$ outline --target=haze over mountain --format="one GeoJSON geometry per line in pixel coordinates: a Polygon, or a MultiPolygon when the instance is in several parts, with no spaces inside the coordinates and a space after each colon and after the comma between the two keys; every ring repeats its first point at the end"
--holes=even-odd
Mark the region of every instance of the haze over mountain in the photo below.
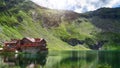
{"type": "Polygon", "coordinates": [[[71,10],[79,13],[83,12],[92,11],[102,7],[107,7],[111,8],[115,7],[119,7],[120,3],[119,4],[119,0],[59,0],[61,1],[55,0],[30,0],[32,1],[41,6],[42,6],[53,9],[58,9],[67,10],[71,10]]]}
{"type": "Polygon", "coordinates": [[[120,38],[120,8],[101,8],[94,11],[83,13],[78,13],[68,10],[61,10],[51,9],[38,5],[33,2],[29,0],[1,0],[0,3],[0,17],[1,15],[0,22],[0,45],[3,45],[3,42],[12,38],[16,38],[31,37],[41,37],[46,39],[47,40],[48,48],[51,50],[75,50],[77,49],[82,50],[95,49],[112,50],[116,50],[120,49],[120,42],[119,44],[120,38]]]}

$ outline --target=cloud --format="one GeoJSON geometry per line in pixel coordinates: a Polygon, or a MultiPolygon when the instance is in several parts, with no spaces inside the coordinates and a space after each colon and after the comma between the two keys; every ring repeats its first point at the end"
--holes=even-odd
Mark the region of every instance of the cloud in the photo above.
{"type": "Polygon", "coordinates": [[[34,2],[40,5],[41,6],[47,7],[53,9],[57,9],[70,10],[80,13],[82,12],[91,11],[95,10],[101,7],[111,7],[109,8],[114,7],[120,4],[119,1],[120,0],[31,0],[34,2]]]}

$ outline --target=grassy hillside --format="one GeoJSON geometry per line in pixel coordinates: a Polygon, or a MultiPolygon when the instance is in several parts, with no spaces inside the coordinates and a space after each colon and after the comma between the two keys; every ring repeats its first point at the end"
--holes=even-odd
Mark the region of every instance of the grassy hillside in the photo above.
{"type": "Polygon", "coordinates": [[[120,32],[119,28],[120,30],[119,17],[119,10],[114,9],[114,11],[111,9],[105,9],[107,8],[96,10],[96,11],[80,14],[71,11],[63,10],[53,10],[43,7],[39,6],[28,0],[1,0],[0,5],[0,45],[3,45],[3,42],[12,38],[35,37],[33,38],[40,37],[44,38],[47,40],[48,48],[51,50],[75,50],[79,49],[79,50],[98,49],[115,50],[120,49],[119,43],[120,37],[119,32],[120,32]],[[113,18],[112,17],[112,16],[117,16],[113,18]],[[117,13],[114,12],[116,11],[117,13]]]}
{"type": "MultiPolygon", "coordinates": [[[[50,31],[52,30],[47,28],[53,27],[57,27],[54,25],[55,18],[54,21],[50,21],[51,16],[47,14],[55,15],[59,11],[56,11],[40,7],[33,3],[29,1],[21,0],[16,0],[18,1],[14,0],[2,0],[0,3],[0,8],[4,8],[2,9],[0,9],[0,17],[1,15],[0,22],[0,45],[4,45],[3,44],[4,41],[8,41],[13,38],[17,38],[18,40],[18,38],[29,37],[35,37],[33,38],[40,37],[45,38],[47,42],[48,46],[49,49],[52,50],[65,50],[80,49],[82,50],[87,49],[85,47],[81,46],[79,48],[77,47],[73,47],[71,46],[67,43],[63,41],[59,38],[53,35],[54,34],[50,31]],[[49,21],[51,22],[52,23],[47,22],[49,21]],[[11,7],[8,6],[12,5],[11,6],[11,7]],[[55,14],[51,14],[52,13],[53,13],[55,14]],[[48,21],[46,20],[49,19],[48,21]],[[53,26],[52,24],[53,22],[53,26]]],[[[59,24],[58,22],[57,26],[59,24]]],[[[52,20],[54,19],[51,19],[52,20]]]]}
{"type": "Polygon", "coordinates": [[[120,48],[119,44],[120,46],[119,40],[120,42],[120,26],[119,28],[120,24],[120,8],[101,8],[95,11],[91,12],[88,13],[89,17],[90,20],[93,25],[98,28],[102,30],[96,34],[96,38],[98,38],[100,40],[106,40],[107,42],[108,43],[104,43],[106,44],[101,48],[111,50],[119,50],[120,48]]]}

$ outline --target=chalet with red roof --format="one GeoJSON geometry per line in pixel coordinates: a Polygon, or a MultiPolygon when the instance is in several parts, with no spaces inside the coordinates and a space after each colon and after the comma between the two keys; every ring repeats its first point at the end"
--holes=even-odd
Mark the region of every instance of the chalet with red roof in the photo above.
{"type": "Polygon", "coordinates": [[[12,39],[11,41],[3,43],[5,44],[5,45],[3,49],[3,50],[8,51],[15,51],[18,50],[16,51],[29,52],[37,52],[45,50],[47,50],[46,45],[47,47],[46,42],[43,38],[32,38],[26,37],[20,40],[21,39],[12,39]]]}

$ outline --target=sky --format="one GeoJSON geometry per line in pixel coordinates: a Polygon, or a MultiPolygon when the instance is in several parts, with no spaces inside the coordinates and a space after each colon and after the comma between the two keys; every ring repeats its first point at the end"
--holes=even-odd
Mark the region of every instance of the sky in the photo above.
{"type": "Polygon", "coordinates": [[[118,7],[119,6],[120,8],[120,0],[32,0],[32,1],[41,6],[46,7],[52,9],[59,9],[66,10],[70,10],[74,11],[78,13],[84,13],[82,12],[92,11],[102,7],[110,7],[108,8],[118,7]]]}

